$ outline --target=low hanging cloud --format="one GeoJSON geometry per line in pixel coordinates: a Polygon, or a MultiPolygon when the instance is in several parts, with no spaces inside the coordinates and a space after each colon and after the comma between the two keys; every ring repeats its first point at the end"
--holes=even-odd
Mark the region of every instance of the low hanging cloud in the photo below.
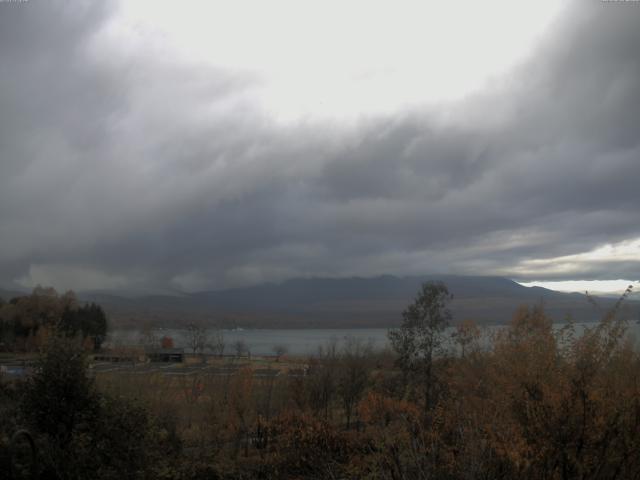
{"type": "Polygon", "coordinates": [[[217,68],[171,56],[158,45],[116,42],[113,33],[116,3],[32,2],[0,6],[0,285],[49,283],[63,287],[199,290],[309,276],[446,273],[506,275],[523,280],[640,278],[640,214],[637,207],[640,173],[640,28],[640,7],[622,2],[573,2],[524,63],[468,98],[434,107],[422,107],[346,122],[315,119],[278,123],[255,102],[262,80],[255,72],[217,68]],[[610,254],[594,260],[588,252],[613,244],[610,254]]]}

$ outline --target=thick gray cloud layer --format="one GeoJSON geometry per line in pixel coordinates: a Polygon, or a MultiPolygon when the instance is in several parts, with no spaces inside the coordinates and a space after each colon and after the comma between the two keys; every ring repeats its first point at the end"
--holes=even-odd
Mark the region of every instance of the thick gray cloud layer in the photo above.
{"type": "Polygon", "coordinates": [[[603,244],[639,239],[638,184],[640,173],[640,7],[632,3],[575,2],[526,63],[482,93],[435,110],[418,110],[346,124],[312,121],[283,125],[274,122],[252,102],[252,92],[261,79],[250,72],[221,70],[165,56],[160,50],[115,46],[105,32],[115,8],[106,3],[33,2],[0,5],[0,284],[46,282],[78,288],[172,288],[194,290],[311,275],[450,273],[502,274],[526,280],[640,278],[640,258],[629,257],[539,261],[589,251],[603,244]]]}

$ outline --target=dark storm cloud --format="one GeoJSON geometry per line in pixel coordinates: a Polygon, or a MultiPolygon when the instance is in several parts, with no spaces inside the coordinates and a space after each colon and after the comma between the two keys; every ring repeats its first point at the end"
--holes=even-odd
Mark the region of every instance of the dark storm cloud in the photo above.
{"type": "Polygon", "coordinates": [[[499,273],[524,279],[640,277],[640,260],[590,262],[583,259],[564,270],[539,260],[585,252],[601,244],[640,238],[637,185],[640,178],[640,29],[640,7],[625,3],[575,2],[527,62],[487,91],[434,111],[412,111],[346,126],[318,122],[278,125],[255,106],[253,92],[261,79],[252,73],[224,71],[172,58],[158,50],[112,45],[107,32],[115,7],[29,1],[25,4],[0,4],[0,225],[2,282],[56,280],[77,287],[198,289],[312,275],[448,272],[459,273],[499,273]]]}

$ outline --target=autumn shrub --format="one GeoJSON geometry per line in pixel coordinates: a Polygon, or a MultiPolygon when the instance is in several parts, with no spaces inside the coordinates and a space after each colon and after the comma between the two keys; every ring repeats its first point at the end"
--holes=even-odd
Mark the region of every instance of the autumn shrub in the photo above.
{"type": "Polygon", "coordinates": [[[18,392],[14,385],[0,380],[0,471],[9,471],[9,465],[10,459],[9,452],[11,437],[17,430],[19,426],[17,422],[19,403],[18,392]]]}
{"type": "Polygon", "coordinates": [[[271,441],[270,448],[261,459],[261,471],[265,478],[308,478],[313,479],[336,478],[344,478],[349,469],[349,463],[356,457],[367,451],[363,437],[354,432],[346,432],[328,422],[306,413],[291,412],[280,415],[271,422],[269,426],[271,441]]]}
{"type": "Polygon", "coordinates": [[[476,355],[473,362],[463,359],[457,359],[448,374],[450,394],[443,406],[455,435],[438,434],[447,449],[453,450],[457,472],[456,478],[464,478],[459,467],[474,464],[478,476],[513,478],[632,478],[638,475],[640,465],[637,460],[640,437],[638,399],[638,354],[624,338],[624,321],[609,315],[597,326],[578,336],[572,323],[560,331],[554,331],[552,323],[541,308],[521,308],[515,315],[511,324],[496,335],[492,349],[485,354],[476,355]]]}

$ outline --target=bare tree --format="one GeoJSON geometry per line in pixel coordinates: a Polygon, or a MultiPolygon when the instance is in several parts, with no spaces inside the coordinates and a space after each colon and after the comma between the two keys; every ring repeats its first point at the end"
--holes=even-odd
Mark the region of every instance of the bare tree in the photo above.
{"type": "Polygon", "coordinates": [[[280,344],[278,344],[273,346],[272,350],[273,352],[276,356],[276,361],[279,362],[281,357],[287,353],[288,353],[288,348],[284,345],[280,344]]]}
{"type": "Polygon", "coordinates": [[[337,360],[337,339],[332,338],[326,346],[319,347],[317,355],[309,359],[309,365],[307,381],[309,400],[312,407],[317,413],[322,413],[326,421],[329,418],[330,406],[337,390],[336,366],[337,360]]]}
{"type": "Polygon", "coordinates": [[[365,342],[358,338],[354,337],[346,337],[344,346],[342,350],[338,367],[337,391],[343,403],[346,419],[346,428],[349,429],[351,425],[351,421],[355,407],[360,400],[369,382],[369,377],[371,369],[370,360],[372,349],[371,341],[365,342]]]}
{"type": "Polygon", "coordinates": [[[146,348],[158,348],[160,344],[160,340],[155,330],[150,322],[145,322],[142,327],[140,334],[139,343],[146,348]]]}
{"type": "Polygon", "coordinates": [[[223,332],[221,328],[217,328],[211,333],[210,342],[210,347],[214,354],[221,357],[223,356],[226,344],[225,344],[223,332]]]}
{"type": "Polygon", "coordinates": [[[239,339],[234,342],[234,349],[237,357],[241,357],[242,355],[246,353],[248,354],[248,348],[245,341],[243,339],[239,339]]]}
{"type": "Polygon", "coordinates": [[[190,323],[187,328],[187,346],[191,349],[193,354],[202,354],[207,346],[208,344],[208,337],[209,333],[207,328],[205,325],[201,324],[190,323]]]}
{"type": "Polygon", "coordinates": [[[469,349],[477,350],[478,346],[478,341],[481,335],[481,331],[480,330],[473,320],[465,320],[458,325],[457,325],[453,333],[451,333],[451,337],[458,346],[461,357],[464,358],[469,349]]]}

